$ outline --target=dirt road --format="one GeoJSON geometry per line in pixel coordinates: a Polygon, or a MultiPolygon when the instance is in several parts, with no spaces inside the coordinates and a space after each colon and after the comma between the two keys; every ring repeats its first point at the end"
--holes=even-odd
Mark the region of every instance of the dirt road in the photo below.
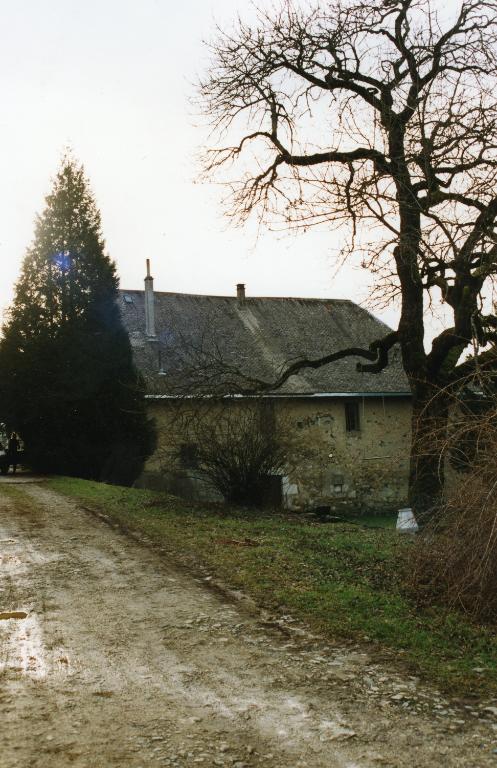
{"type": "Polygon", "coordinates": [[[10,498],[0,483],[0,612],[0,768],[59,768],[63,765],[88,768],[170,766],[211,766],[285,768],[374,768],[380,766],[497,766],[492,713],[480,711],[472,701],[458,707],[420,685],[416,679],[389,672],[359,649],[332,647],[294,631],[283,631],[166,562],[164,556],[116,531],[38,483],[16,485],[16,498],[10,498]],[[20,612],[10,619],[8,611],[20,612]]]}

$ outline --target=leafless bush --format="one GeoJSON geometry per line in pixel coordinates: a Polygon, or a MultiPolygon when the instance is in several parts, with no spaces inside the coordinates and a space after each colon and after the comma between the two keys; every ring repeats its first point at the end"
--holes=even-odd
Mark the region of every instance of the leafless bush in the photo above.
{"type": "Polygon", "coordinates": [[[430,521],[419,537],[411,553],[410,584],[422,602],[440,602],[449,607],[459,609],[478,620],[494,622],[497,618],[497,474],[497,398],[479,392],[460,402],[453,413],[444,451],[440,456],[440,464],[450,462],[454,478],[446,486],[445,500],[438,515],[430,521]]]}
{"type": "MultiPolygon", "coordinates": [[[[224,499],[229,503],[255,507],[263,506],[271,496],[271,486],[274,476],[282,475],[288,452],[281,440],[281,429],[276,430],[273,411],[269,403],[257,400],[251,405],[245,404],[241,407],[224,401],[222,408],[196,408],[182,416],[181,431],[193,450],[190,459],[194,462],[196,474],[221,493],[224,499]]],[[[182,448],[175,451],[179,459],[182,448]]]]}

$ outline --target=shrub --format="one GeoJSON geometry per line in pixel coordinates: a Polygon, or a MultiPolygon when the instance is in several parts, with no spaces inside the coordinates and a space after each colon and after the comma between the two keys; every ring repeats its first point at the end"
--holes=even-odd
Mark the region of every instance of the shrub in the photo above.
{"type": "Polygon", "coordinates": [[[437,515],[423,530],[411,552],[409,584],[423,602],[440,602],[449,607],[458,609],[478,620],[491,622],[497,620],[497,467],[495,459],[497,452],[497,409],[495,405],[484,413],[472,413],[465,409],[453,423],[446,447],[446,455],[439,457],[442,462],[450,452],[452,464],[459,467],[455,480],[447,489],[445,500],[437,515]]]}
{"type": "Polygon", "coordinates": [[[188,443],[179,447],[174,458],[184,462],[186,453],[192,453],[188,457],[197,475],[221,494],[227,503],[246,506],[259,507],[271,500],[273,478],[284,473],[287,451],[281,439],[282,433],[280,428],[276,429],[271,405],[264,401],[255,401],[253,405],[239,406],[235,403],[224,402],[220,410],[198,407],[182,419],[181,430],[188,443]]]}

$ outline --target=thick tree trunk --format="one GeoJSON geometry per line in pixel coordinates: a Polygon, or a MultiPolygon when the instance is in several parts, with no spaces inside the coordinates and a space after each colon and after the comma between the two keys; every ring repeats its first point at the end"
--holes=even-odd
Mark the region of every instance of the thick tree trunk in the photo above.
{"type": "Polygon", "coordinates": [[[444,486],[444,467],[445,459],[444,450],[446,442],[448,419],[448,405],[447,398],[433,387],[414,385],[413,392],[412,437],[410,463],[409,488],[409,501],[419,525],[424,526],[437,512],[442,501],[444,486]]]}
{"type": "Polygon", "coordinates": [[[402,308],[398,331],[402,352],[404,369],[409,379],[413,396],[412,434],[409,485],[409,501],[419,524],[424,525],[434,513],[441,500],[444,481],[439,447],[444,440],[447,426],[447,406],[445,398],[428,382],[427,357],[424,347],[424,290],[418,262],[421,239],[421,208],[412,184],[405,152],[405,123],[390,116],[384,124],[389,131],[389,142],[399,207],[399,241],[394,251],[398,277],[400,281],[402,298],[402,308]]]}

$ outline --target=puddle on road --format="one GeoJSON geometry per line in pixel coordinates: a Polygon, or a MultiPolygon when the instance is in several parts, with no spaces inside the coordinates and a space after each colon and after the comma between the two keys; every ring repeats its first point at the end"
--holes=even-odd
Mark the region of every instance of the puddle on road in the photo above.
{"type": "Polygon", "coordinates": [[[26,618],[28,614],[23,611],[11,611],[7,612],[0,612],[0,620],[18,619],[22,619],[26,618]]]}

